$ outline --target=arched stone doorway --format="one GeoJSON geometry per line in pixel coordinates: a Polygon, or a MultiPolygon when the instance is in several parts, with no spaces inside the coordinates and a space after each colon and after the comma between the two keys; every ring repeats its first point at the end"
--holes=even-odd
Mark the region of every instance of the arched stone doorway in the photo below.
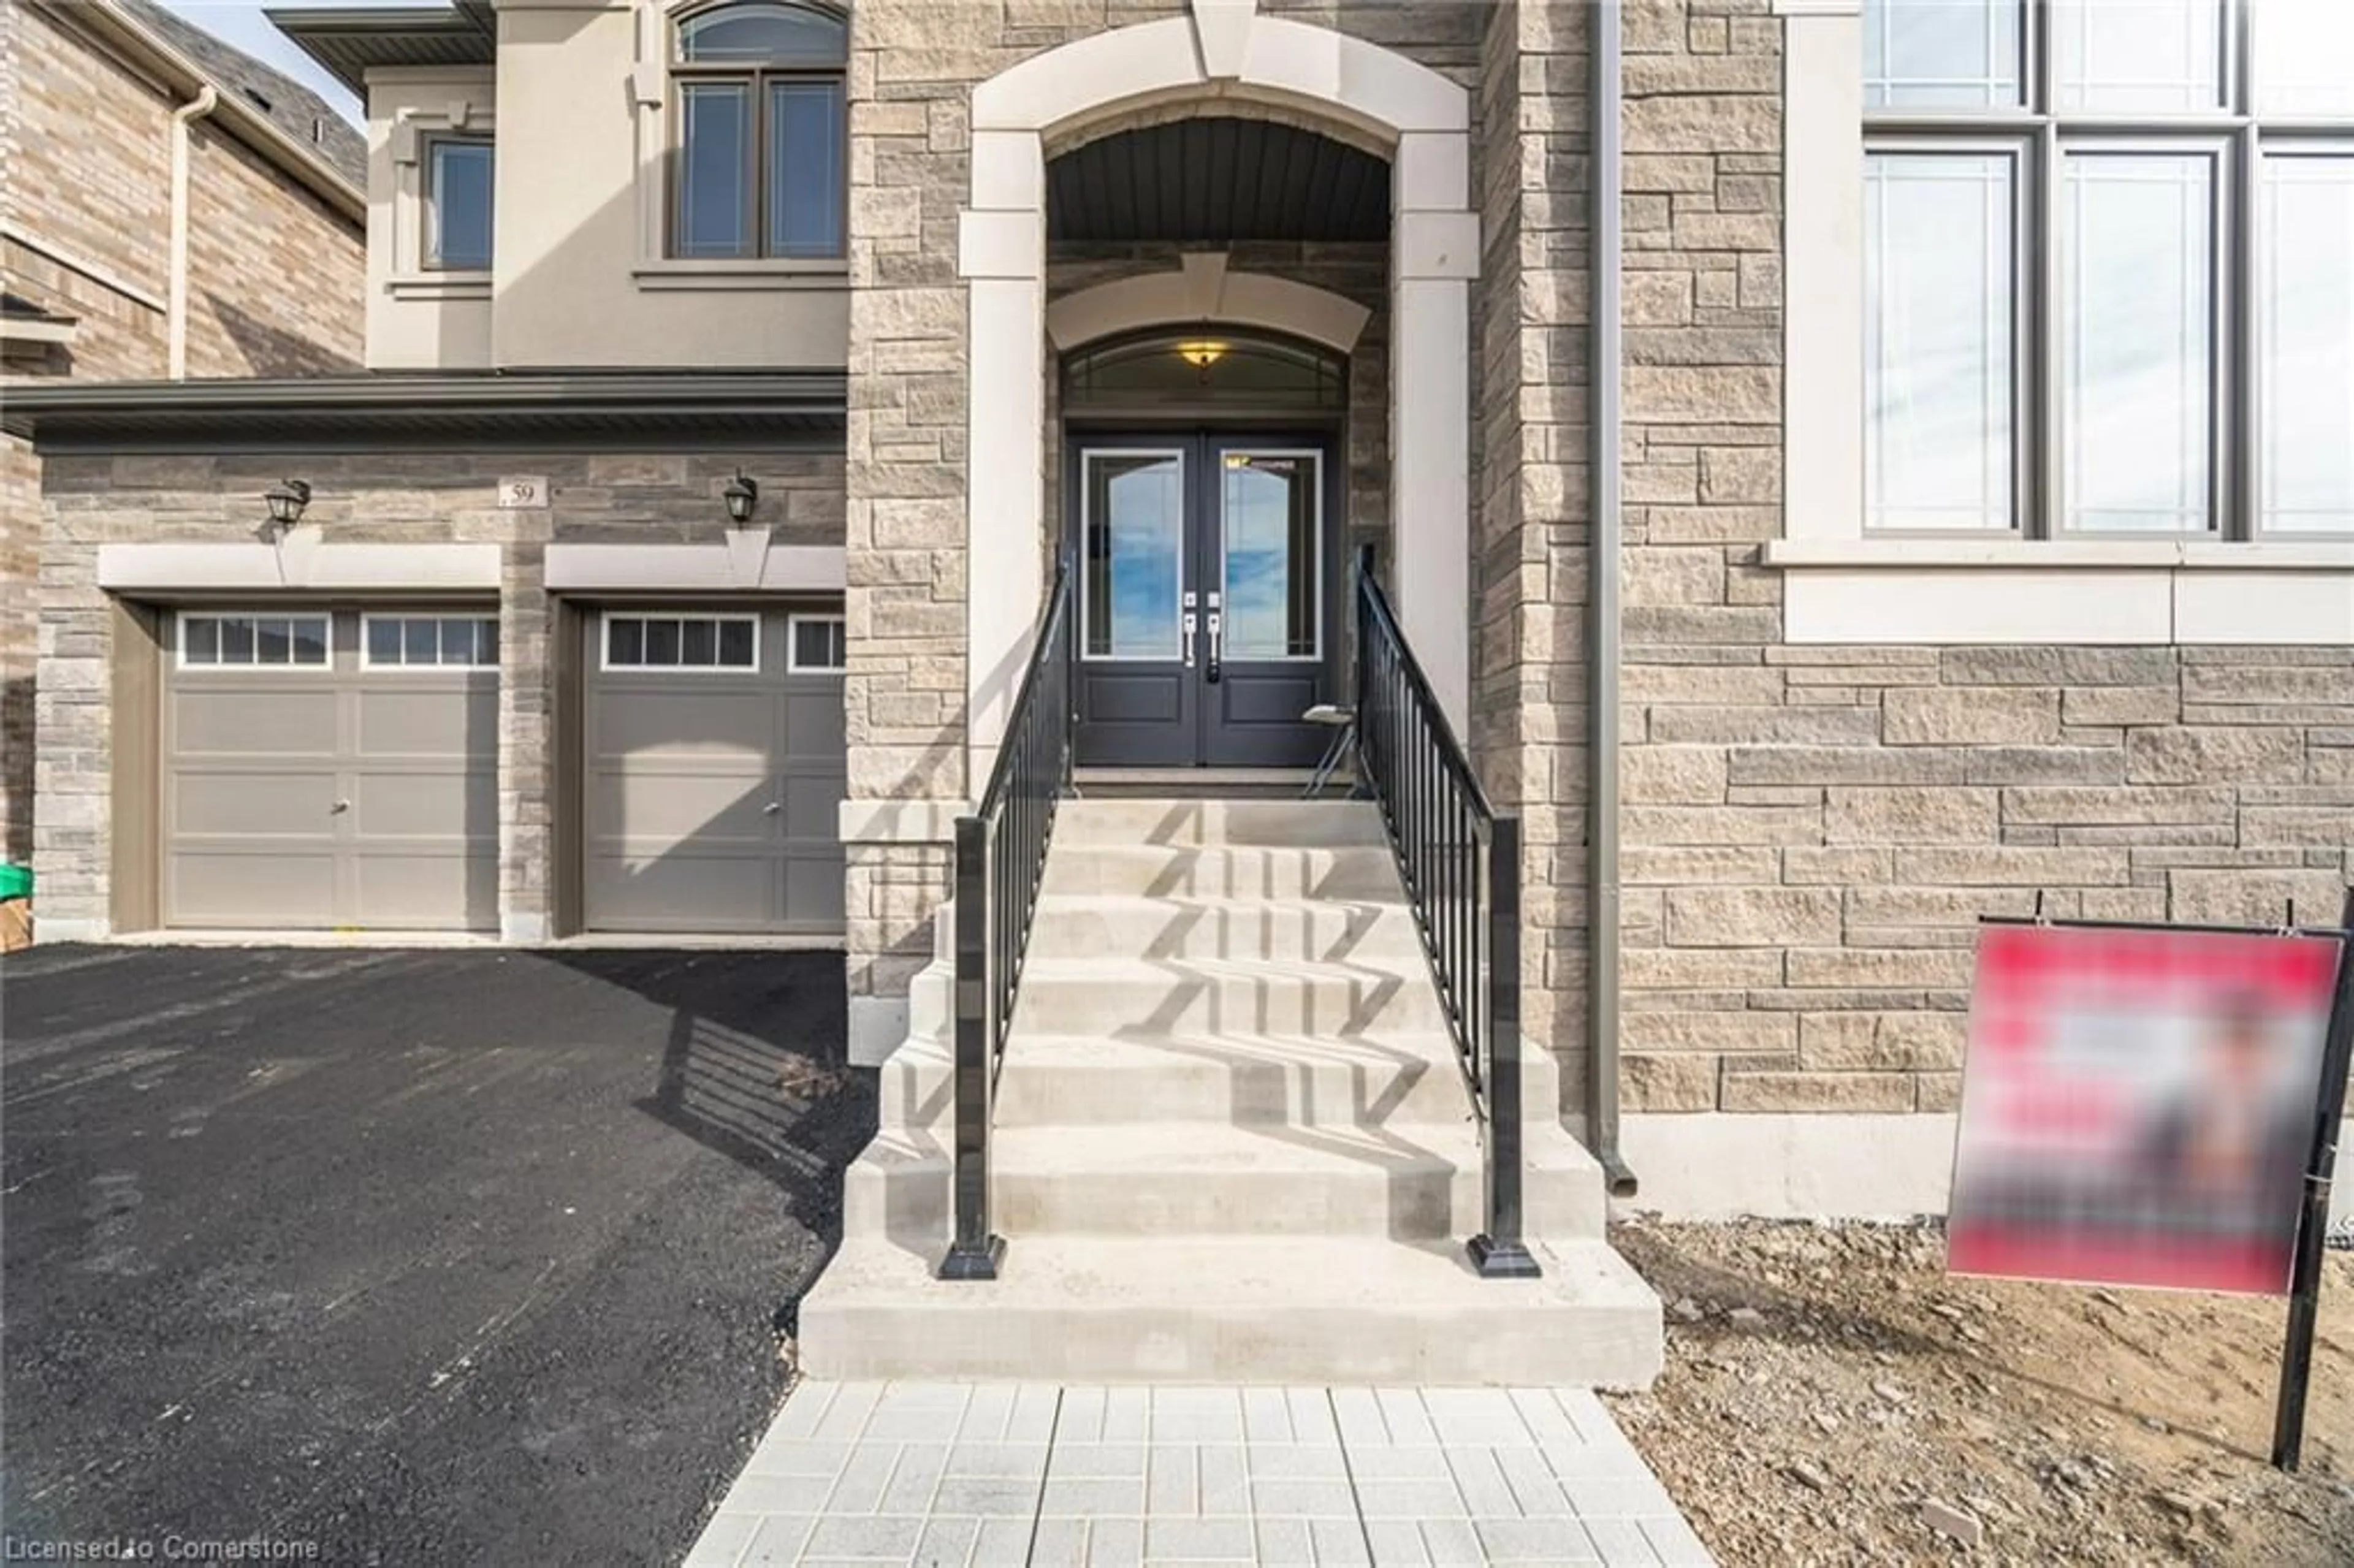
{"type": "MultiPolygon", "coordinates": [[[[1391,537],[1401,617],[1458,726],[1468,712],[1470,653],[1469,622],[1469,286],[1479,264],[1479,224],[1469,204],[1469,101],[1465,90],[1425,66],[1361,38],[1258,13],[1254,0],[1193,0],[1187,15],[1088,36],[1025,58],[972,90],[970,199],[960,216],[959,273],[967,290],[966,372],[970,379],[966,516],[970,582],[966,629],[969,779],[985,775],[1039,606],[1041,544],[1053,437],[1039,356],[1048,335],[1048,159],[1114,132],[1190,114],[1270,118],[1384,155],[1390,168],[1386,314],[1391,347],[1384,398],[1391,537]]],[[[1149,289],[1204,287],[1199,266],[1149,289]]]]}

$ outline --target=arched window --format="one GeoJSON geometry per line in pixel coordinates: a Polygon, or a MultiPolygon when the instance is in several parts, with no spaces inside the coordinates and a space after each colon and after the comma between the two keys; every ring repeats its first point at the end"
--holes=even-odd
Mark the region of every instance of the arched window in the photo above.
{"type": "Polygon", "coordinates": [[[1217,405],[1329,412],[1344,411],[1348,404],[1347,359],[1312,344],[1237,328],[1206,324],[1183,329],[1154,331],[1088,345],[1064,356],[1063,396],[1066,411],[1217,405]]]}
{"type": "Polygon", "coordinates": [[[846,135],[843,77],[847,48],[846,23],[835,10],[780,0],[741,0],[690,12],[676,24],[672,73],[673,89],[670,254],[683,260],[830,259],[844,255],[846,135]]]}

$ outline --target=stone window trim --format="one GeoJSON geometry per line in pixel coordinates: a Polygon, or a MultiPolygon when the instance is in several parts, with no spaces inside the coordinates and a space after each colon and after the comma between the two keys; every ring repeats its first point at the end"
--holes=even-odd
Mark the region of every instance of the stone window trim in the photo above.
{"type": "Polygon", "coordinates": [[[438,110],[405,110],[391,128],[390,148],[394,170],[392,209],[394,270],[385,281],[386,292],[398,300],[438,300],[490,299],[493,282],[492,269],[449,269],[434,263],[428,253],[427,168],[430,143],[439,140],[494,142],[495,118],[488,105],[461,98],[438,110]]]}
{"type": "Polygon", "coordinates": [[[2354,639],[2354,540],[2093,538],[1900,536],[1868,532],[1864,524],[1863,209],[1865,145],[1862,0],[1774,0],[1785,26],[1785,516],[1783,536],[1763,545],[1760,563],[1785,572],[1785,637],[1793,643],[2060,644],[2210,642],[2249,645],[2341,645],[2354,639]]]}
{"type": "MultiPolygon", "coordinates": [[[[631,276],[640,291],[788,291],[845,289],[849,279],[846,218],[843,229],[845,254],[828,258],[784,258],[684,259],[670,255],[671,194],[669,172],[673,133],[672,64],[675,26],[683,16],[709,7],[713,0],[636,0],[635,66],[628,81],[633,125],[636,244],[631,276]]],[[[822,0],[807,0],[810,9],[841,15],[843,10],[822,0]]]]}

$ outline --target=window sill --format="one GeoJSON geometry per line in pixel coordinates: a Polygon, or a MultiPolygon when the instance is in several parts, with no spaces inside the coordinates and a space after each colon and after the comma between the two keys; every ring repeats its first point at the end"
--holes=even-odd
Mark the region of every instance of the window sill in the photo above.
{"type": "Polygon", "coordinates": [[[2354,641],[2354,542],[2252,543],[2132,541],[1807,540],[1770,540],[1760,552],[1762,565],[1785,571],[1785,636],[1791,643],[1860,645],[2343,645],[2354,641]]]}
{"type": "Polygon", "coordinates": [[[407,274],[388,279],[385,285],[387,293],[396,300],[439,300],[489,301],[493,291],[493,274],[487,270],[456,270],[407,274]]]}
{"type": "Polygon", "coordinates": [[[750,291],[843,290],[848,286],[847,260],[663,260],[641,262],[632,271],[641,291],[750,291]]]}
{"type": "Polygon", "coordinates": [[[1988,540],[1879,537],[1856,540],[1778,539],[1766,542],[1761,552],[1761,565],[1787,569],[1826,568],[1856,569],[1920,567],[2030,570],[2058,569],[2168,569],[2187,567],[2234,570],[2354,570],[2354,540],[2266,541],[2248,543],[2140,539],[1988,540]]]}

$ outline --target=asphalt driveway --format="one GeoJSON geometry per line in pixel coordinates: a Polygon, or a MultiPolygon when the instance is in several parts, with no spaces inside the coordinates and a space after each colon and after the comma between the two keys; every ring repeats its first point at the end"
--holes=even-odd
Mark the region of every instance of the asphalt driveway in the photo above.
{"type": "Polygon", "coordinates": [[[148,1539],[316,1542],[321,1563],[557,1564],[675,1563],[776,1407],[784,1380],[777,1338],[838,1237],[841,1171],[875,1127],[874,1074],[845,1067],[842,959],[825,953],[387,951],[49,948],[0,960],[0,1355],[5,1355],[5,1518],[12,1562],[27,1541],[148,1539]]]}

